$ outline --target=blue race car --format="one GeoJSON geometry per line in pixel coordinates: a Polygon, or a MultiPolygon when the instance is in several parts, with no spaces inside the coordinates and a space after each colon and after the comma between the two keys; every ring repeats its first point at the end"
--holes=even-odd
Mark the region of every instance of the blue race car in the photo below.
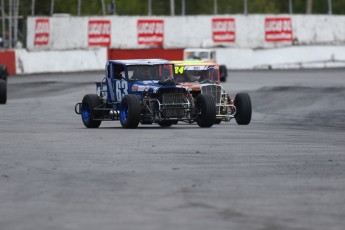
{"type": "Polygon", "coordinates": [[[123,128],[137,128],[139,124],[151,124],[156,123],[163,127],[167,127],[176,124],[180,121],[191,123],[195,122],[201,127],[210,127],[214,124],[216,116],[216,111],[215,100],[213,96],[208,94],[201,94],[195,99],[185,87],[177,85],[174,80],[174,64],[166,60],[160,59],[141,59],[139,60],[109,60],[106,65],[105,76],[101,82],[96,82],[96,94],[89,94],[85,95],[81,103],[77,103],[75,107],[75,112],[81,116],[84,125],[88,128],[98,128],[102,121],[108,121],[119,120],[123,128]]]}

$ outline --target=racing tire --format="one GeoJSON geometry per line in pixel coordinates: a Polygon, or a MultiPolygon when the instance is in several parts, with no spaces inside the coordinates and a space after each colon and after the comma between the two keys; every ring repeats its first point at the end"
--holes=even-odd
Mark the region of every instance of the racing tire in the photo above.
{"type": "Polygon", "coordinates": [[[210,127],[214,124],[216,116],[216,105],[215,100],[213,96],[209,94],[199,94],[196,98],[196,104],[200,114],[198,116],[197,120],[197,124],[201,127],[210,127]]]}
{"type": "Polygon", "coordinates": [[[219,66],[220,80],[222,82],[226,82],[227,74],[227,69],[225,65],[221,65],[219,66]]]}
{"type": "Polygon", "coordinates": [[[0,104],[6,104],[7,100],[7,82],[5,80],[1,80],[0,78],[0,104]]]}
{"type": "Polygon", "coordinates": [[[89,95],[85,95],[82,101],[81,110],[81,115],[83,123],[87,128],[97,128],[100,126],[101,122],[100,120],[94,120],[95,117],[100,117],[102,112],[100,111],[95,111],[94,109],[102,104],[102,100],[101,99],[98,95],[92,94],[87,94],[89,95]]]}
{"type": "Polygon", "coordinates": [[[247,125],[250,123],[252,114],[252,106],[250,96],[246,93],[237,93],[235,97],[234,104],[236,108],[236,110],[235,119],[238,125],[247,125]]]}
{"type": "Polygon", "coordinates": [[[140,122],[141,108],[140,102],[138,97],[134,95],[125,95],[122,100],[121,102],[120,117],[120,122],[123,128],[137,128],[140,122]]]}

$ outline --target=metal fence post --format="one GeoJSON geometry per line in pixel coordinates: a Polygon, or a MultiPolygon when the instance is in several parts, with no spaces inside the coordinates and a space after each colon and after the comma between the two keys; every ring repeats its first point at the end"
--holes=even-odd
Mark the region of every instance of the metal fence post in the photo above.
{"type": "Polygon", "coordinates": [[[312,10],[313,0],[307,0],[306,5],[306,14],[311,14],[312,12],[312,10]]]}
{"type": "Polygon", "coordinates": [[[332,15],[332,0],[328,0],[328,14],[331,15],[332,15]]]}
{"type": "Polygon", "coordinates": [[[185,14],[185,0],[181,0],[181,15],[184,16],[185,14]]]}
{"type": "Polygon", "coordinates": [[[54,0],[51,0],[51,4],[50,15],[52,16],[54,13],[54,0]]]}
{"type": "Polygon", "coordinates": [[[103,0],[101,0],[102,8],[102,12],[104,16],[106,14],[105,5],[105,1],[103,0]]]}
{"type": "Polygon", "coordinates": [[[77,13],[78,16],[80,16],[81,12],[81,0],[78,0],[77,13]]]}
{"type": "Polygon", "coordinates": [[[13,19],[14,23],[13,27],[14,33],[13,38],[14,36],[13,42],[15,46],[16,46],[16,45],[18,38],[18,18],[19,14],[18,16],[19,6],[19,0],[14,0],[13,15],[14,16],[13,19]]]}
{"type": "Polygon", "coordinates": [[[8,39],[9,43],[9,48],[12,48],[12,26],[13,28],[12,23],[12,11],[13,13],[12,7],[13,9],[12,4],[12,0],[9,0],[9,10],[8,17],[9,21],[8,19],[9,23],[9,41],[8,39]]]}
{"type": "Polygon", "coordinates": [[[32,0],[32,2],[31,15],[34,16],[35,14],[35,0],[32,0]]]}
{"type": "Polygon", "coordinates": [[[148,0],[148,16],[151,16],[152,14],[152,0],[148,0]]]}
{"type": "Polygon", "coordinates": [[[217,5],[217,0],[214,0],[214,15],[217,15],[218,14],[217,9],[218,11],[218,5],[217,7],[218,3],[217,5]]]}
{"type": "Polygon", "coordinates": [[[292,0],[289,0],[289,14],[293,14],[293,4],[292,0]]]}
{"type": "Polygon", "coordinates": [[[175,1],[174,0],[170,0],[170,15],[173,16],[175,15],[175,10],[174,5],[175,7],[175,1]]]}
{"type": "Polygon", "coordinates": [[[5,20],[5,15],[4,6],[5,8],[4,4],[4,0],[1,0],[1,6],[2,22],[2,33],[3,45],[4,48],[5,44],[5,25],[6,27],[5,20]]]}
{"type": "Polygon", "coordinates": [[[112,1],[113,5],[113,14],[116,15],[117,14],[116,7],[116,0],[114,0],[112,1]]]}
{"type": "Polygon", "coordinates": [[[244,15],[247,15],[248,13],[248,0],[244,0],[244,15]]]}

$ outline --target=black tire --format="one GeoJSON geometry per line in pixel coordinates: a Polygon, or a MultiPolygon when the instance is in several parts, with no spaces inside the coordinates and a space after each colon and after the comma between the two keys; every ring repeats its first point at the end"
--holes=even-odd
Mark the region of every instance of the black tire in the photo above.
{"type": "Polygon", "coordinates": [[[201,127],[210,127],[214,124],[216,116],[216,105],[215,100],[213,96],[208,94],[199,94],[196,98],[196,105],[200,113],[197,119],[197,124],[201,127]]]}
{"type": "Polygon", "coordinates": [[[5,65],[0,65],[0,81],[1,79],[7,82],[8,73],[7,68],[5,65]]]}
{"type": "Polygon", "coordinates": [[[81,115],[83,123],[87,128],[97,128],[100,126],[101,122],[100,120],[94,120],[95,117],[99,117],[103,114],[102,113],[101,111],[95,111],[94,109],[102,104],[102,100],[101,99],[98,95],[92,94],[87,94],[89,95],[85,95],[82,101],[81,115]]]}
{"type": "Polygon", "coordinates": [[[120,119],[121,124],[123,128],[137,128],[140,122],[141,108],[140,102],[138,97],[134,95],[125,95],[122,100],[121,102],[120,119]]]}
{"type": "Polygon", "coordinates": [[[6,104],[7,100],[7,82],[5,80],[1,80],[0,78],[0,104],[6,104]]]}
{"type": "Polygon", "coordinates": [[[236,111],[235,118],[238,125],[247,125],[250,123],[252,114],[252,106],[250,96],[246,93],[238,93],[235,97],[234,104],[236,108],[236,111]]]}
{"type": "Polygon", "coordinates": [[[221,82],[225,82],[227,77],[227,69],[225,65],[220,65],[219,68],[220,76],[220,80],[221,82]]]}

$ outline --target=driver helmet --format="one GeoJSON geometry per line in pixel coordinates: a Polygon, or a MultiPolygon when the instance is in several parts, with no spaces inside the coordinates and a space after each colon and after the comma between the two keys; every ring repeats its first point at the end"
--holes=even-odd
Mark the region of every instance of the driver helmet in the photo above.
{"type": "Polygon", "coordinates": [[[189,77],[191,81],[199,81],[201,76],[201,71],[196,70],[193,70],[189,71],[189,77]]]}

